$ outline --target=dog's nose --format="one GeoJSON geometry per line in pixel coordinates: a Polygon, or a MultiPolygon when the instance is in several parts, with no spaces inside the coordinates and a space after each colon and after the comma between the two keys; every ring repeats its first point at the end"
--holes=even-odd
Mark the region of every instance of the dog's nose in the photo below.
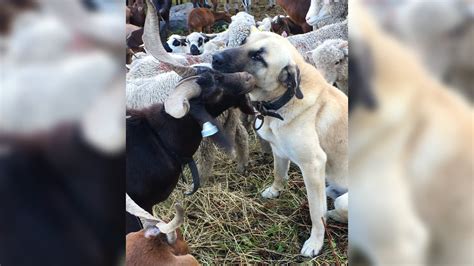
{"type": "Polygon", "coordinates": [[[192,55],[199,55],[200,53],[200,52],[197,46],[195,45],[191,45],[190,50],[192,55]]]}
{"type": "Polygon", "coordinates": [[[221,67],[225,64],[225,58],[223,54],[224,53],[217,53],[213,55],[212,60],[212,67],[217,69],[221,67]]]}

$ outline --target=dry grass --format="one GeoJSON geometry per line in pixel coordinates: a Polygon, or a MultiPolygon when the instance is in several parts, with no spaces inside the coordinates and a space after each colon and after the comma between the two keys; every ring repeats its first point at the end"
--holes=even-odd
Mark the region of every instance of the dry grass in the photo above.
{"type": "MultiPolygon", "coordinates": [[[[311,260],[298,255],[305,240],[309,237],[311,225],[307,200],[302,176],[297,168],[292,166],[290,170],[290,180],[285,191],[281,194],[279,198],[270,200],[261,198],[260,194],[272,181],[272,166],[271,158],[263,157],[258,150],[259,146],[254,136],[251,136],[251,161],[247,175],[241,175],[236,172],[235,163],[227,156],[221,153],[214,169],[215,177],[206,186],[201,188],[193,196],[184,196],[183,192],[189,189],[181,183],[166,202],[156,206],[154,211],[160,217],[170,219],[173,215],[172,204],[177,201],[181,202],[185,209],[186,216],[185,223],[182,227],[185,238],[189,244],[193,255],[204,265],[229,264],[286,263],[293,263],[310,262],[317,265],[333,265],[339,262],[343,264],[347,264],[347,226],[328,219],[328,231],[332,237],[334,251],[330,246],[326,237],[322,253],[311,260]]],[[[330,201],[328,206],[332,205],[330,201]]]]}

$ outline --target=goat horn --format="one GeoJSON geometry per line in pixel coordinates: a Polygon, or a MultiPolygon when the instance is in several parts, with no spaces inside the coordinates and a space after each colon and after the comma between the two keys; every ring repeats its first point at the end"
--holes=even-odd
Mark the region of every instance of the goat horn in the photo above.
{"type": "Polygon", "coordinates": [[[160,34],[159,29],[160,29],[159,20],[155,6],[148,0],[146,0],[147,6],[147,11],[144,28],[143,39],[145,46],[146,50],[155,58],[161,62],[166,64],[175,72],[182,77],[186,77],[198,74],[192,67],[188,67],[180,64],[172,57],[166,52],[161,42],[160,34]]]}
{"type": "Polygon", "coordinates": [[[180,204],[176,203],[174,206],[176,210],[176,214],[174,218],[168,223],[164,223],[162,222],[155,225],[159,228],[160,232],[165,233],[167,237],[167,240],[169,244],[173,244],[175,243],[177,239],[177,235],[176,230],[184,221],[184,210],[180,204]]]}
{"type": "Polygon", "coordinates": [[[164,222],[159,219],[155,217],[146,211],[142,208],[130,198],[128,194],[126,194],[126,211],[135,216],[145,219],[157,222],[164,222]]]}
{"type": "Polygon", "coordinates": [[[189,112],[190,106],[189,100],[201,94],[201,89],[199,85],[195,81],[199,78],[196,76],[192,76],[182,80],[177,84],[175,88],[169,96],[164,102],[164,106],[165,112],[175,118],[181,118],[189,112]]]}

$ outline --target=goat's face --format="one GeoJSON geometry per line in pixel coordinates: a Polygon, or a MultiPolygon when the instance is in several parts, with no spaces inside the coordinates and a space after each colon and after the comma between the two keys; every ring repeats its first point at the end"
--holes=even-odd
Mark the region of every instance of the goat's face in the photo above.
{"type": "Polygon", "coordinates": [[[201,72],[200,77],[197,81],[201,88],[201,100],[205,103],[215,103],[222,99],[222,98],[237,97],[244,95],[252,90],[255,85],[255,80],[252,75],[245,72],[229,73],[221,73],[212,69],[206,68],[201,68],[199,71],[201,72]]]}
{"type": "Polygon", "coordinates": [[[187,49],[186,38],[179,35],[173,34],[168,38],[167,42],[163,44],[164,47],[167,52],[172,53],[185,53],[187,49]]]}
{"type": "Polygon", "coordinates": [[[271,31],[276,33],[280,35],[283,35],[284,32],[286,32],[286,34],[290,34],[290,29],[288,23],[288,18],[287,18],[283,16],[277,16],[271,23],[271,31]]]}
{"type": "Polygon", "coordinates": [[[186,37],[186,42],[189,48],[188,54],[189,53],[193,55],[199,55],[203,53],[204,49],[204,44],[210,40],[210,38],[204,34],[196,32],[192,33],[186,37]]]}
{"type": "Polygon", "coordinates": [[[141,231],[130,233],[126,236],[126,265],[147,265],[168,264],[174,262],[180,262],[184,265],[199,265],[197,261],[193,256],[189,254],[189,248],[187,244],[184,240],[178,228],[177,231],[177,235],[178,237],[176,243],[171,245],[167,243],[166,236],[157,232],[149,229],[145,230],[141,230],[141,231]]]}
{"type": "Polygon", "coordinates": [[[250,92],[254,89],[256,82],[255,78],[250,74],[245,72],[227,73],[222,73],[206,67],[196,67],[201,77],[196,81],[200,86],[202,91],[200,97],[201,101],[208,104],[209,106],[213,106],[217,109],[222,109],[224,110],[231,107],[238,107],[243,112],[249,114],[254,114],[253,108],[246,94],[250,92]]]}

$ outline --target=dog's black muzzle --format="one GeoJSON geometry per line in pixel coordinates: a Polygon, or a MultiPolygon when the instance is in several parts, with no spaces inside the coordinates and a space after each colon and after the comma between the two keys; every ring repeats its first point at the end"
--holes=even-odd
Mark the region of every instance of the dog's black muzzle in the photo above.
{"type": "Polygon", "coordinates": [[[240,51],[236,48],[231,48],[218,53],[215,53],[212,58],[212,68],[225,73],[229,73],[245,71],[244,66],[241,62],[240,57],[240,51]]]}

